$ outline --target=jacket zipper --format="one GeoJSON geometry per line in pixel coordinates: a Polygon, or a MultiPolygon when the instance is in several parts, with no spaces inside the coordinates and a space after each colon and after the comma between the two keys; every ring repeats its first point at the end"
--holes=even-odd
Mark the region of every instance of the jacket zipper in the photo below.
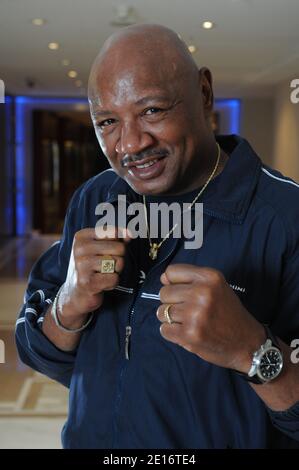
{"type": "MultiPolygon", "coordinates": [[[[130,346],[132,330],[132,322],[134,314],[135,303],[138,297],[139,291],[143,288],[143,284],[142,284],[137,291],[133,302],[133,306],[130,311],[128,318],[128,324],[126,325],[125,336],[125,356],[126,360],[130,360],[130,346]]],[[[168,255],[167,255],[153,267],[150,270],[148,274],[153,270],[155,269],[161,264],[174,252],[176,245],[177,247],[177,242],[168,255]]]]}
{"type": "Polygon", "coordinates": [[[127,360],[129,360],[129,356],[130,338],[132,330],[132,327],[128,325],[129,326],[126,326],[125,346],[125,356],[127,360]]]}

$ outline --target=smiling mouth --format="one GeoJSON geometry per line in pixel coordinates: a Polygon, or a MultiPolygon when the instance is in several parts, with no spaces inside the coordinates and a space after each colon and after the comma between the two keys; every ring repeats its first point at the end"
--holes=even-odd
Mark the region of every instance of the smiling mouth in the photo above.
{"type": "Polygon", "coordinates": [[[132,163],[131,161],[129,165],[127,165],[128,169],[128,174],[135,179],[140,180],[148,180],[156,178],[160,176],[163,172],[165,168],[164,162],[166,155],[162,156],[157,157],[157,156],[150,158],[145,159],[139,162],[132,163]]]}
{"type": "Polygon", "coordinates": [[[142,164],[134,165],[137,167],[135,168],[142,169],[147,168],[155,164],[158,160],[158,158],[155,159],[146,163],[142,164]]]}
{"type": "Polygon", "coordinates": [[[157,161],[162,159],[165,158],[165,155],[160,155],[162,156],[156,156],[143,159],[139,161],[138,160],[134,162],[128,162],[123,165],[125,167],[129,169],[133,167],[140,169],[148,168],[149,167],[155,164],[157,161]]]}

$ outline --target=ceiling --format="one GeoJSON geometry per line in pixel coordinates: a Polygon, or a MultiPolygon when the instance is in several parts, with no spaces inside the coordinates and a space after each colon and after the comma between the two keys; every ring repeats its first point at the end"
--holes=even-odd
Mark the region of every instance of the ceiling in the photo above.
{"type": "Polygon", "coordinates": [[[213,73],[216,93],[217,97],[252,96],[271,96],[278,82],[291,78],[299,78],[299,0],[114,0],[0,0],[0,78],[5,81],[6,91],[14,94],[70,96],[85,96],[89,70],[95,56],[106,38],[120,27],[111,24],[115,19],[119,7],[125,5],[133,8],[134,20],[138,22],[157,23],[170,27],[180,34],[187,44],[194,44],[197,48],[194,57],[198,64],[210,67],[213,73]],[[70,68],[78,71],[78,77],[83,83],[82,87],[75,86],[75,80],[68,77],[67,73],[70,68]],[[211,30],[204,30],[200,24],[205,20],[212,20],[216,26],[211,30]],[[32,18],[43,18],[47,20],[45,26],[34,26],[31,22],[32,18]],[[54,52],[48,49],[48,43],[53,41],[60,43],[60,48],[54,52]],[[69,59],[72,64],[68,67],[61,65],[62,59],[69,59]]]}

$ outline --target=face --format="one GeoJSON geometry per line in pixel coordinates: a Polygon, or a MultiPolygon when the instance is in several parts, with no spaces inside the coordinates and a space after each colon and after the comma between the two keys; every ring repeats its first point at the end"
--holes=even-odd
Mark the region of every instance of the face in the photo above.
{"type": "Polygon", "coordinates": [[[94,82],[92,97],[90,101],[92,118],[99,143],[111,166],[137,193],[146,195],[171,194],[179,194],[198,188],[196,181],[200,175],[202,162],[200,156],[210,130],[207,124],[207,115],[211,105],[205,95],[209,85],[207,77],[203,74],[202,79],[193,83],[193,87],[184,80],[169,76],[169,74],[153,72],[151,68],[139,65],[137,69],[132,67],[116,73],[117,79],[107,76],[100,74],[94,82]]]}

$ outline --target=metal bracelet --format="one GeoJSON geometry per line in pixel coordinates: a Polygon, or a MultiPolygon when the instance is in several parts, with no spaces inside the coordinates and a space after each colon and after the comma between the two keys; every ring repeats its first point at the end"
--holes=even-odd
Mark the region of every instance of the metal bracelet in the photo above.
{"type": "Polygon", "coordinates": [[[51,313],[53,319],[57,327],[61,330],[68,333],[78,333],[86,329],[87,327],[91,322],[93,318],[94,314],[93,312],[91,313],[89,318],[85,324],[84,324],[79,328],[73,329],[65,327],[60,321],[58,317],[58,301],[60,293],[62,289],[62,285],[57,293],[52,306],[51,313]]]}

